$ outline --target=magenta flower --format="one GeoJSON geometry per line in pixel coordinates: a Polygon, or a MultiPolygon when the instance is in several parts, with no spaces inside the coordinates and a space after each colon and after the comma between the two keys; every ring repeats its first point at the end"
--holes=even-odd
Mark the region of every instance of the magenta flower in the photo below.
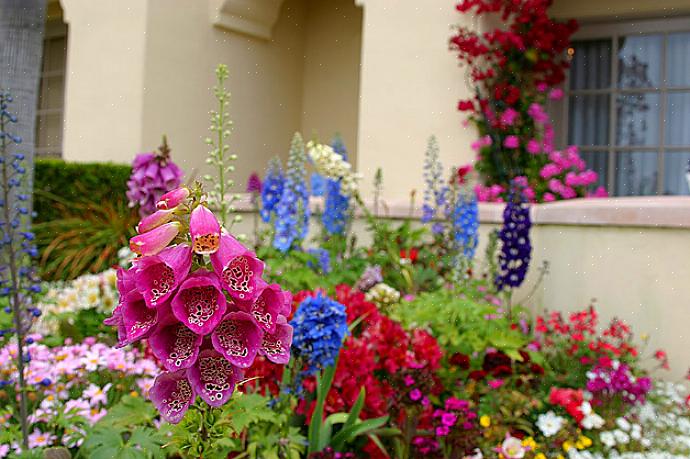
{"type": "Polygon", "coordinates": [[[220,241],[220,246],[217,252],[210,256],[214,270],[221,280],[222,284],[234,299],[245,302],[253,301],[258,293],[258,287],[257,283],[263,272],[264,265],[254,254],[230,235],[222,234],[220,241]]]}
{"type": "Polygon", "coordinates": [[[241,368],[247,368],[251,366],[256,356],[262,341],[262,332],[256,323],[250,315],[244,312],[238,311],[227,314],[213,332],[211,336],[211,340],[214,348],[220,353],[232,364],[241,368]]]}
{"type": "Polygon", "coordinates": [[[505,138],[503,143],[504,147],[513,149],[519,147],[519,140],[517,136],[513,135],[510,135],[505,138]]]}
{"type": "Polygon", "coordinates": [[[145,233],[136,236],[130,239],[130,249],[136,254],[145,256],[156,255],[171,243],[178,234],[181,227],[180,223],[176,222],[170,222],[153,229],[145,233]]]}
{"type": "Polygon", "coordinates": [[[173,424],[179,423],[188,409],[194,398],[194,390],[186,375],[185,371],[178,371],[170,373],[161,373],[156,379],[149,393],[149,397],[160,413],[163,419],[173,424]]]}
{"type": "Polygon", "coordinates": [[[277,364],[287,364],[290,359],[290,351],[293,333],[293,327],[287,323],[286,318],[282,315],[276,320],[275,331],[270,333],[266,332],[263,336],[261,346],[258,353],[264,356],[270,361],[277,364]]]}
{"type": "Polygon", "coordinates": [[[111,317],[105,319],[103,322],[105,325],[117,327],[118,341],[116,347],[118,348],[126,346],[128,343],[128,338],[127,329],[125,325],[123,316],[122,311],[122,306],[118,305],[113,311],[111,317]]]}
{"type": "Polygon", "coordinates": [[[265,332],[274,333],[279,314],[284,314],[285,296],[282,290],[278,284],[267,285],[263,280],[259,279],[257,286],[257,291],[260,292],[254,301],[249,303],[238,302],[238,304],[242,310],[251,314],[261,329],[265,332]]]}
{"type": "Polygon", "coordinates": [[[154,212],[156,208],[156,203],[164,193],[172,189],[179,187],[183,174],[179,167],[170,159],[169,150],[165,144],[160,152],[139,154],[135,158],[132,165],[132,173],[127,183],[128,187],[127,195],[131,206],[139,205],[140,216],[144,217],[154,212]]]}
{"type": "Polygon", "coordinates": [[[135,260],[134,268],[135,272],[134,277],[137,288],[144,298],[148,306],[152,308],[166,301],[189,272],[192,260],[190,247],[184,244],[167,248],[154,256],[145,257],[135,260]]]}
{"type": "Polygon", "coordinates": [[[166,210],[175,208],[181,204],[187,199],[190,194],[189,188],[185,187],[181,187],[165,193],[161,196],[160,200],[156,203],[156,207],[161,210],[166,210]]]}
{"type": "Polygon", "coordinates": [[[229,400],[234,390],[235,383],[241,379],[241,372],[233,366],[221,355],[214,350],[210,349],[206,349],[200,353],[195,365],[191,367],[187,370],[187,375],[195,392],[209,405],[215,407],[221,406],[229,400]]]}
{"type": "Polygon", "coordinates": [[[165,323],[161,323],[153,334],[148,340],[153,353],[161,362],[167,370],[174,371],[189,368],[196,362],[203,339],[203,336],[196,334],[180,322],[176,321],[172,322],[168,319],[165,323]]]}
{"type": "Polygon", "coordinates": [[[510,107],[505,110],[501,116],[500,120],[502,124],[510,126],[514,124],[515,120],[518,118],[519,114],[517,111],[510,107]]]}
{"type": "Polygon", "coordinates": [[[134,290],[125,295],[121,307],[123,323],[125,328],[126,338],[127,343],[130,344],[148,336],[154,329],[158,321],[158,310],[149,308],[146,303],[142,295],[138,291],[134,290]]]}
{"type": "Polygon", "coordinates": [[[168,210],[159,210],[143,218],[137,226],[137,233],[142,234],[148,232],[158,227],[171,221],[174,217],[173,213],[174,209],[168,210]]]}
{"type": "Polygon", "coordinates": [[[527,142],[527,144],[526,148],[529,153],[533,154],[537,154],[541,152],[542,148],[542,147],[539,141],[532,139],[527,142]]]}
{"type": "Polygon", "coordinates": [[[171,303],[173,315],[196,334],[205,335],[211,332],[218,324],[225,314],[227,308],[226,299],[216,275],[208,271],[201,269],[189,276],[180,286],[171,303]]]}
{"type": "Polygon", "coordinates": [[[258,194],[262,193],[262,182],[260,178],[256,172],[253,172],[248,179],[246,190],[247,193],[258,194]]]}
{"type": "Polygon", "coordinates": [[[189,224],[193,250],[196,254],[206,255],[215,253],[219,247],[221,232],[220,225],[217,219],[213,213],[203,205],[199,205],[191,212],[189,224]]]}

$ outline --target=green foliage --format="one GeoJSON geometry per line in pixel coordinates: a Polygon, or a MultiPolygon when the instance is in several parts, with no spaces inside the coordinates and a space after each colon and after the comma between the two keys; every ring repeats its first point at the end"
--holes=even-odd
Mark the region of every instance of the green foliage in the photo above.
{"type": "Polygon", "coordinates": [[[110,410],[108,414],[95,425],[79,450],[79,457],[97,459],[163,459],[171,452],[170,448],[163,449],[167,442],[168,426],[164,424],[158,428],[154,423],[157,414],[153,405],[138,397],[124,396],[121,401],[110,410]]]}
{"type": "Polygon", "coordinates": [[[131,166],[109,163],[75,163],[52,159],[37,159],[35,163],[34,184],[34,209],[36,213],[35,222],[44,222],[64,218],[61,208],[55,206],[55,196],[59,197],[62,202],[80,202],[86,197],[93,203],[102,203],[117,201],[126,201],[127,182],[131,173],[131,166]]]}

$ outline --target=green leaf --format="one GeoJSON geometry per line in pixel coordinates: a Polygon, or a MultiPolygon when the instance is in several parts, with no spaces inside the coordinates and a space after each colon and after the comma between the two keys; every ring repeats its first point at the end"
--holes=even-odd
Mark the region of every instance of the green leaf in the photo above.
{"type": "Polygon", "coordinates": [[[342,450],[343,446],[347,443],[351,441],[356,437],[374,430],[384,425],[388,421],[389,417],[387,416],[371,419],[359,422],[349,428],[340,430],[333,438],[331,445],[334,450],[338,451],[342,450]]]}

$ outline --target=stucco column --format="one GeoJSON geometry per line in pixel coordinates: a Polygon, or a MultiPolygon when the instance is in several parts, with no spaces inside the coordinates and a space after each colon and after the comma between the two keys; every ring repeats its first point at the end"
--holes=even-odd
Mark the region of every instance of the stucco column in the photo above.
{"type": "Polygon", "coordinates": [[[130,162],[141,147],[144,79],[147,11],[149,0],[94,1],[90,0],[61,0],[65,21],[68,25],[67,73],[66,77],[63,146],[63,156],[65,160],[80,161],[101,161],[130,162]]]}
{"type": "Polygon", "coordinates": [[[423,189],[422,164],[427,138],[432,134],[437,135],[441,149],[441,159],[447,168],[469,162],[474,158],[469,145],[476,135],[472,127],[462,127],[463,117],[456,109],[458,99],[468,97],[469,90],[465,82],[465,70],[459,68],[456,57],[447,47],[452,31],[451,25],[469,20],[455,11],[453,2],[445,0],[358,0],[364,7],[361,67],[357,170],[365,175],[363,188],[365,195],[370,196],[372,179],[378,166],[384,170],[384,198],[389,201],[407,203],[411,189],[418,189],[418,203],[423,189]]]}

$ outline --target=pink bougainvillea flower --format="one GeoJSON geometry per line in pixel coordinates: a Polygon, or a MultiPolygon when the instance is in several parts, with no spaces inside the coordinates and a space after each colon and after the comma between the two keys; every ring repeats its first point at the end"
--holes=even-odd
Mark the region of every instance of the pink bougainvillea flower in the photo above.
{"type": "Polygon", "coordinates": [[[194,398],[194,390],[186,375],[186,371],[178,371],[174,372],[165,372],[158,375],[149,393],[149,397],[160,413],[163,419],[173,424],[179,423],[188,409],[194,398]]]}
{"type": "Polygon", "coordinates": [[[226,358],[229,362],[238,367],[243,368],[247,368],[251,366],[255,358],[262,341],[262,333],[260,328],[249,314],[241,311],[238,311],[227,314],[213,332],[211,336],[213,347],[226,358]]]}
{"type": "Polygon", "coordinates": [[[138,291],[134,290],[125,295],[122,304],[122,315],[126,333],[128,344],[135,342],[149,335],[154,329],[158,321],[158,309],[149,309],[143,297],[138,291]]]}
{"type": "Polygon", "coordinates": [[[261,346],[258,352],[272,362],[278,364],[287,364],[290,359],[290,351],[293,333],[293,327],[287,323],[286,317],[280,315],[276,322],[275,331],[270,333],[264,333],[262,340],[261,346]]]}
{"type": "Polygon", "coordinates": [[[189,189],[185,187],[181,187],[165,193],[161,196],[160,200],[156,204],[157,209],[165,210],[172,209],[183,203],[188,197],[190,193],[189,189]]]}
{"type": "Polygon", "coordinates": [[[197,359],[201,345],[204,337],[196,334],[182,323],[168,319],[161,322],[154,333],[150,336],[149,341],[151,349],[154,354],[161,362],[168,371],[175,371],[191,367],[197,359]]]}
{"type": "Polygon", "coordinates": [[[134,266],[136,287],[143,296],[148,306],[152,308],[164,302],[169,298],[180,283],[186,278],[191,266],[192,259],[190,246],[183,244],[163,249],[158,255],[136,259],[134,266]]]}
{"type": "Polygon", "coordinates": [[[563,90],[559,88],[555,88],[550,91],[549,95],[549,99],[556,101],[561,99],[562,98],[564,94],[563,90]]]}
{"type": "Polygon", "coordinates": [[[187,375],[195,391],[209,406],[218,407],[224,405],[230,398],[234,390],[235,384],[241,377],[239,370],[237,369],[219,353],[212,349],[206,349],[200,353],[195,365],[191,367],[187,370],[187,375]]]}
{"type": "Polygon", "coordinates": [[[513,135],[509,135],[504,139],[503,146],[507,148],[518,148],[519,146],[519,140],[517,136],[513,135]]]}
{"type": "Polygon", "coordinates": [[[199,205],[191,212],[189,224],[193,251],[198,254],[205,255],[214,253],[218,250],[220,242],[221,232],[220,224],[214,214],[203,205],[199,205]]]}
{"type": "Polygon", "coordinates": [[[180,222],[170,222],[157,227],[145,233],[136,236],[130,239],[130,249],[138,255],[148,256],[158,254],[173,241],[178,234],[181,227],[180,222]]]}
{"type": "Polygon", "coordinates": [[[277,316],[283,312],[285,303],[285,296],[282,290],[278,284],[273,284],[269,285],[260,278],[257,287],[258,295],[253,302],[237,302],[240,308],[252,315],[256,322],[263,331],[271,333],[275,331],[277,316]]]}
{"type": "Polygon", "coordinates": [[[253,301],[258,292],[257,283],[261,276],[264,268],[263,262],[256,257],[254,253],[249,250],[229,234],[222,234],[220,241],[220,246],[217,252],[211,255],[211,261],[214,269],[220,278],[223,285],[234,299],[245,302],[253,301]]]}
{"type": "Polygon", "coordinates": [[[217,277],[214,273],[201,269],[189,276],[180,286],[171,303],[173,315],[196,334],[205,335],[211,332],[218,324],[225,314],[227,307],[227,302],[217,277]]]}
{"type": "Polygon", "coordinates": [[[160,226],[169,222],[173,219],[174,215],[173,216],[174,208],[169,210],[159,210],[143,218],[139,223],[136,228],[138,233],[141,234],[148,232],[160,226]]]}
{"type": "Polygon", "coordinates": [[[534,139],[532,139],[527,142],[526,150],[531,154],[536,154],[541,153],[542,149],[540,142],[534,139]]]}

